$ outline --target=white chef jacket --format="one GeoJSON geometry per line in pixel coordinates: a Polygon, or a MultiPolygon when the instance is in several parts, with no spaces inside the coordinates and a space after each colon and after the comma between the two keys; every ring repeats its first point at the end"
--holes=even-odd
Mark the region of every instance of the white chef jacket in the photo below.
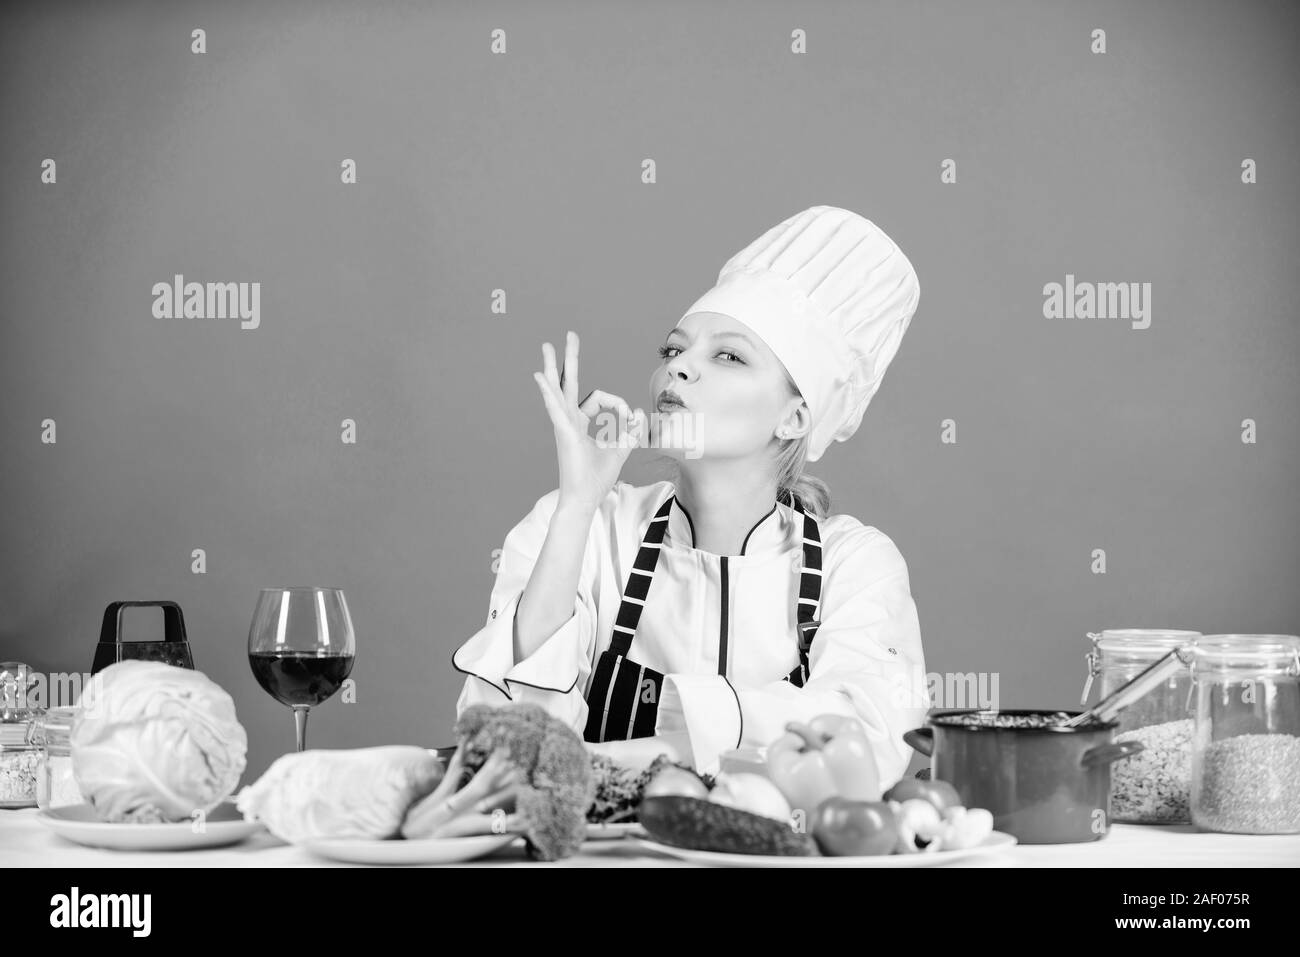
{"type": "MultiPolygon", "coordinates": [[[[817,520],[822,541],[822,584],[818,627],[809,652],[809,677],[802,688],[782,679],[799,665],[796,625],[803,538],[802,516],[792,507],[780,502],[751,528],[738,555],[722,556],[695,548],[690,516],[674,499],[654,576],[628,656],[664,675],[654,733],[688,732],[696,770],[715,774],[721,753],[733,747],[765,747],[781,735],[789,721],[805,721],[827,712],[856,716],[865,727],[886,788],[904,775],[912,753],[901,734],[922,724],[929,707],[919,623],[904,559],[888,535],[843,513],[817,520]],[[725,676],[717,669],[725,641],[725,676]]],[[[596,511],[585,548],[573,615],[524,660],[514,662],[513,620],[558,503],[559,488],[545,494],[505,538],[486,625],[453,653],[453,667],[468,675],[457,703],[457,714],[472,704],[537,703],[582,734],[588,717],[586,696],[598,656],[609,647],[623,591],[649,521],[676,488],[668,480],[641,487],[618,481],[596,511]]]]}

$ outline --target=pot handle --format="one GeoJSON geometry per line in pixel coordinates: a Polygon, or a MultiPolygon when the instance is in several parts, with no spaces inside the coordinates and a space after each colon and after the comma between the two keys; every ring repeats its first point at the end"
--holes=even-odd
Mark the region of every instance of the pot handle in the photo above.
{"type": "Polygon", "coordinates": [[[933,729],[928,726],[903,732],[903,740],[914,749],[926,757],[931,757],[933,753],[933,729]]]}
{"type": "Polygon", "coordinates": [[[1082,766],[1089,767],[1101,764],[1107,764],[1137,754],[1145,749],[1141,741],[1134,740],[1098,746],[1085,751],[1082,757],[1082,766]]]}

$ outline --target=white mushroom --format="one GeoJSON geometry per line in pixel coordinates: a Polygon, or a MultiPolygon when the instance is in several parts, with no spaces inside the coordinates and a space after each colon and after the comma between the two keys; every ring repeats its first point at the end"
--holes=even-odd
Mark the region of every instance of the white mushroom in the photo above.
{"type": "Polygon", "coordinates": [[[944,823],[934,805],[927,800],[915,798],[901,802],[889,801],[895,812],[899,834],[898,842],[894,853],[907,853],[930,852],[938,849],[935,843],[935,839],[943,829],[944,823]]]}
{"type": "Polygon", "coordinates": [[[943,823],[932,846],[937,845],[940,850],[955,850],[979,846],[993,830],[993,816],[987,809],[956,806],[945,809],[943,823]]]}

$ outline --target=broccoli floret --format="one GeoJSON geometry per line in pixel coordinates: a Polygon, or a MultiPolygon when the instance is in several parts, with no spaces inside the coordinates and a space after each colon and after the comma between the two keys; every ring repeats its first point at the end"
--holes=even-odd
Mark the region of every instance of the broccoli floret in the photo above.
{"type": "Polygon", "coordinates": [[[642,789],[661,770],[668,767],[673,767],[690,772],[700,779],[707,789],[712,790],[715,785],[715,777],[709,774],[698,772],[688,764],[672,760],[667,754],[659,754],[643,772],[642,789]]]}
{"type": "Polygon", "coordinates": [[[594,754],[591,759],[593,775],[596,782],[596,798],[587,813],[587,820],[598,823],[630,822],[636,820],[646,787],[661,770],[671,767],[687,771],[699,778],[710,791],[715,783],[713,776],[698,773],[691,766],[672,760],[667,753],[659,754],[648,766],[640,769],[623,765],[603,754],[594,754]]]}
{"type": "Polygon", "coordinates": [[[460,744],[461,764],[471,775],[481,769],[494,752],[503,751],[522,779],[516,790],[515,811],[527,842],[527,855],[534,860],[555,860],[572,855],[581,847],[586,835],[586,812],[593,802],[595,786],[590,757],[581,738],[571,728],[535,704],[520,704],[503,706],[475,705],[464,710],[453,730],[460,744]]]}

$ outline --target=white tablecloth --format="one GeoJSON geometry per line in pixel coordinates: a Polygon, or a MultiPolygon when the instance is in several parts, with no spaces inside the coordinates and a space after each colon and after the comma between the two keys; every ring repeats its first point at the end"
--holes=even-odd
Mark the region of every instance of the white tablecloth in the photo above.
{"type": "MultiPolygon", "coordinates": [[[[1020,845],[953,862],[949,866],[984,867],[1258,867],[1300,866],[1300,835],[1270,836],[1236,835],[1202,832],[1191,826],[1142,826],[1115,824],[1103,840],[1082,844],[1020,845]]],[[[316,858],[301,848],[282,843],[264,831],[232,847],[176,852],[128,852],[89,848],[64,840],[38,821],[38,809],[0,810],[0,867],[265,867],[350,866],[316,858]]],[[[691,866],[684,862],[645,849],[630,841],[590,841],[578,855],[551,865],[525,860],[521,841],[467,866],[691,866]]]]}

